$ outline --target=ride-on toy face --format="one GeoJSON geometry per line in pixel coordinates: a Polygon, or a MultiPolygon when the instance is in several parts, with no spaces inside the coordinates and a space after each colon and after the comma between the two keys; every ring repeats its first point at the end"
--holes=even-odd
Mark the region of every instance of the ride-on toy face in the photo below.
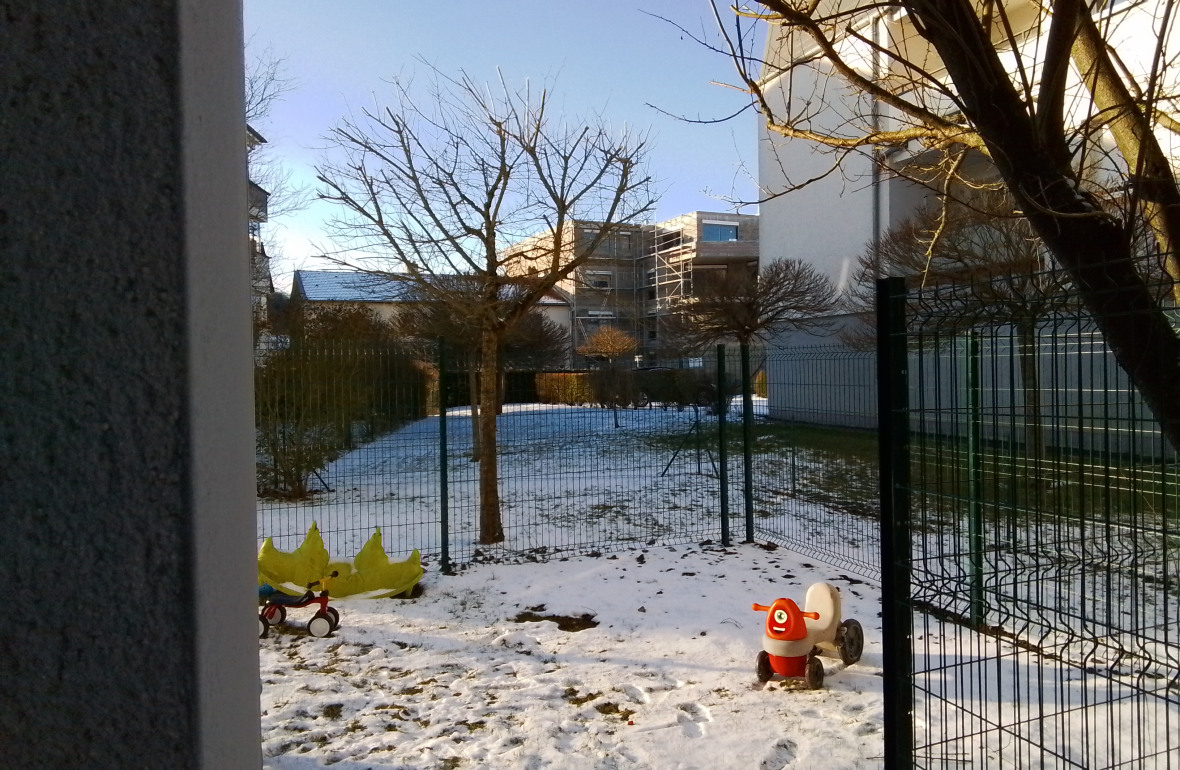
{"type": "Polygon", "coordinates": [[[819,619],[819,614],[812,612],[803,612],[792,599],[784,598],[778,598],[769,606],[753,604],[752,609],[756,611],[767,611],[767,617],[765,628],[766,635],[773,639],[788,641],[804,639],[808,633],[803,618],[819,619]]]}

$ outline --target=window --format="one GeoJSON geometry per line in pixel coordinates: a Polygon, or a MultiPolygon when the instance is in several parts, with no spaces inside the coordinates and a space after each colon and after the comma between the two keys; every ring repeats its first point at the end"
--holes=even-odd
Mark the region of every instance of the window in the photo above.
{"type": "Polygon", "coordinates": [[[702,226],[702,242],[736,242],[738,239],[738,224],[704,223],[702,226]]]}
{"type": "Polygon", "coordinates": [[[590,270],[585,272],[585,279],[588,286],[597,289],[611,289],[612,275],[610,271],[594,270],[590,270]]]}

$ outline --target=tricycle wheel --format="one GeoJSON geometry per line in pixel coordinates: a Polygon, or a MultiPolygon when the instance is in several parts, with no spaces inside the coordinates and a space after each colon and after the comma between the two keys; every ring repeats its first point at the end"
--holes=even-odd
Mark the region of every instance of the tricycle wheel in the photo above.
{"type": "Polygon", "coordinates": [[[331,616],[325,612],[320,612],[316,613],[308,623],[307,628],[309,633],[313,636],[321,638],[326,637],[330,634],[333,629],[333,625],[331,616]]]}
{"type": "Polygon", "coordinates": [[[842,662],[848,665],[855,663],[860,659],[863,651],[864,641],[863,629],[858,621],[849,619],[842,622],[838,631],[837,640],[837,648],[842,662]]]}
{"type": "Polygon", "coordinates": [[[335,608],[328,606],[323,611],[330,616],[332,623],[332,630],[334,630],[340,626],[340,617],[339,613],[335,608]]]}
{"type": "Polygon", "coordinates": [[[759,682],[765,683],[771,679],[774,673],[770,662],[769,654],[765,650],[759,652],[756,662],[756,674],[759,682]]]}
{"type": "Polygon", "coordinates": [[[259,617],[259,638],[265,638],[268,634],[269,624],[265,617],[260,614],[259,617]]]}
{"type": "Polygon", "coordinates": [[[810,657],[807,662],[805,672],[806,683],[809,689],[815,690],[822,688],[824,679],[824,670],[822,662],[818,657],[810,657]]]}
{"type": "Polygon", "coordinates": [[[275,604],[269,604],[264,607],[263,615],[271,625],[281,624],[285,622],[286,618],[286,610],[283,605],[275,604]]]}

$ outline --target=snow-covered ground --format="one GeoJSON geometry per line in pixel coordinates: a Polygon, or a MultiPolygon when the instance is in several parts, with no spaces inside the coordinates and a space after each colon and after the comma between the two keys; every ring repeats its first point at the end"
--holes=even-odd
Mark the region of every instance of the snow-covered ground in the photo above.
{"type": "MultiPolygon", "coordinates": [[[[876,557],[875,532],[857,530],[822,508],[799,501],[758,520],[769,532],[788,523],[811,542],[811,556],[749,543],[723,548],[716,541],[717,482],[701,472],[699,454],[650,440],[654,435],[688,435],[697,414],[672,410],[626,410],[617,429],[610,411],[549,405],[506,409],[503,435],[523,437],[501,456],[508,547],[488,550],[457,576],[439,575],[437,527],[437,418],[419,421],[343,456],[324,473],[332,491],[294,508],[260,507],[259,531],[289,551],[317,519],[333,557],[350,558],[378,525],[395,559],[417,546],[427,554],[424,594],[417,599],[334,600],[343,624],[329,639],[310,638],[301,628],[310,611],[294,610],[289,624],[260,641],[264,755],[267,768],[681,768],[873,768],[882,764],[881,590],[869,581],[814,556],[825,551],[862,565],[876,557]],[[828,658],[826,686],[816,691],[758,683],[753,670],[766,616],[749,608],[784,596],[801,602],[809,583],[829,581],[844,594],[844,617],[861,621],[867,638],[863,659],[850,667],[828,658]],[[565,631],[545,616],[591,617],[597,626],[565,631]],[[548,563],[522,563],[514,554],[544,547],[548,563]],[[661,542],[663,534],[702,533],[695,545],[661,542]],[[602,555],[559,557],[601,543],[602,555]]],[[[928,615],[915,615],[915,740],[932,764],[990,767],[1177,767],[1168,753],[1180,707],[1168,685],[1180,655],[1168,630],[1174,602],[1163,580],[1124,600],[1120,612],[1138,608],[1162,641],[1148,650],[1138,638],[1113,642],[1092,629],[1076,628],[1077,607],[1106,596],[1061,565],[1062,554],[1044,553],[1037,530],[1028,526],[995,541],[1031,544],[1016,556],[1032,599],[1056,597],[1057,613],[1036,625],[1018,624],[1031,639],[981,635],[928,615]],[[1068,633],[1063,641],[1037,630],[1046,623],[1068,633]],[[1038,656],[1028,642],[1050,649],[1052,657],[1038,656]]],[[[468,428],[458,413],[450,424],[452,548],[470,554],[475,546],[472,464],[462,457],[468,428]]],[[[930,532],[914,545],[947,572],[950,599],[959,596],[967,550],[950,534],[930,532]]],[[[1023,618],[1015,588],[991,580],[983,585],[990,611],[1023,618]]],[[[1156,568],[1151,555],[1136,552],[1136,565],[1156,568]]],[[[773,492],[758,472],[753,489],[773,492]]]]}
{"type": "Polygon", "coordinates": [[[343,623],[331,637],[318,640],[302,631],[302,609],[260,642],[265,768],[289,769],[331,766],[339,768],[686,768],[869,768],[881,766],[882,720],[879,590],[837,570],[779,548],[745,544],[726,548],[710,545],[666,546],[538,564],[477,565],[451,578],[428,568],[423,595],[415,599],[337,600],[343,623]],[[867,640],[862,660],[846,668],[838,658],[825,658],[826,679],[822,690],[801,689],[779,682],[759,684],[753,670],[767,616],[750,608],[782,596],[802,602],[808,584],[823,580],[840,588],[844,616],[862,622],[867,640]],[[554,620],[517,621],[521,613],[593,619],[596,627],[563,631],[554,620]]]}

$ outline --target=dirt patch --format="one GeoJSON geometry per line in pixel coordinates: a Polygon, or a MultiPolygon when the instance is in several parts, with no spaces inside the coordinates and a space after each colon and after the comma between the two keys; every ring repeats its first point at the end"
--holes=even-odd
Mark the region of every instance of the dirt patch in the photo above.
{"type": "Polygon", "coordinates": [[[595,620],[593,615],[588,613],[575,616],[552,614],[540,614],[544,610],[544,606],[527,609],[517,614],[512,620],[517,623],[551,621],[555,622],[560,630],[568,632],[576,632],[596,627],[600,624],[595,620]]]}
{"type": "Polygon", "coordinates": [[[636,713],[631,709],[621,708],[616,704],[612,702],[602,703],[594,707],[599,713],[605,716],[616,716],[625,721],[636,713]]]}

